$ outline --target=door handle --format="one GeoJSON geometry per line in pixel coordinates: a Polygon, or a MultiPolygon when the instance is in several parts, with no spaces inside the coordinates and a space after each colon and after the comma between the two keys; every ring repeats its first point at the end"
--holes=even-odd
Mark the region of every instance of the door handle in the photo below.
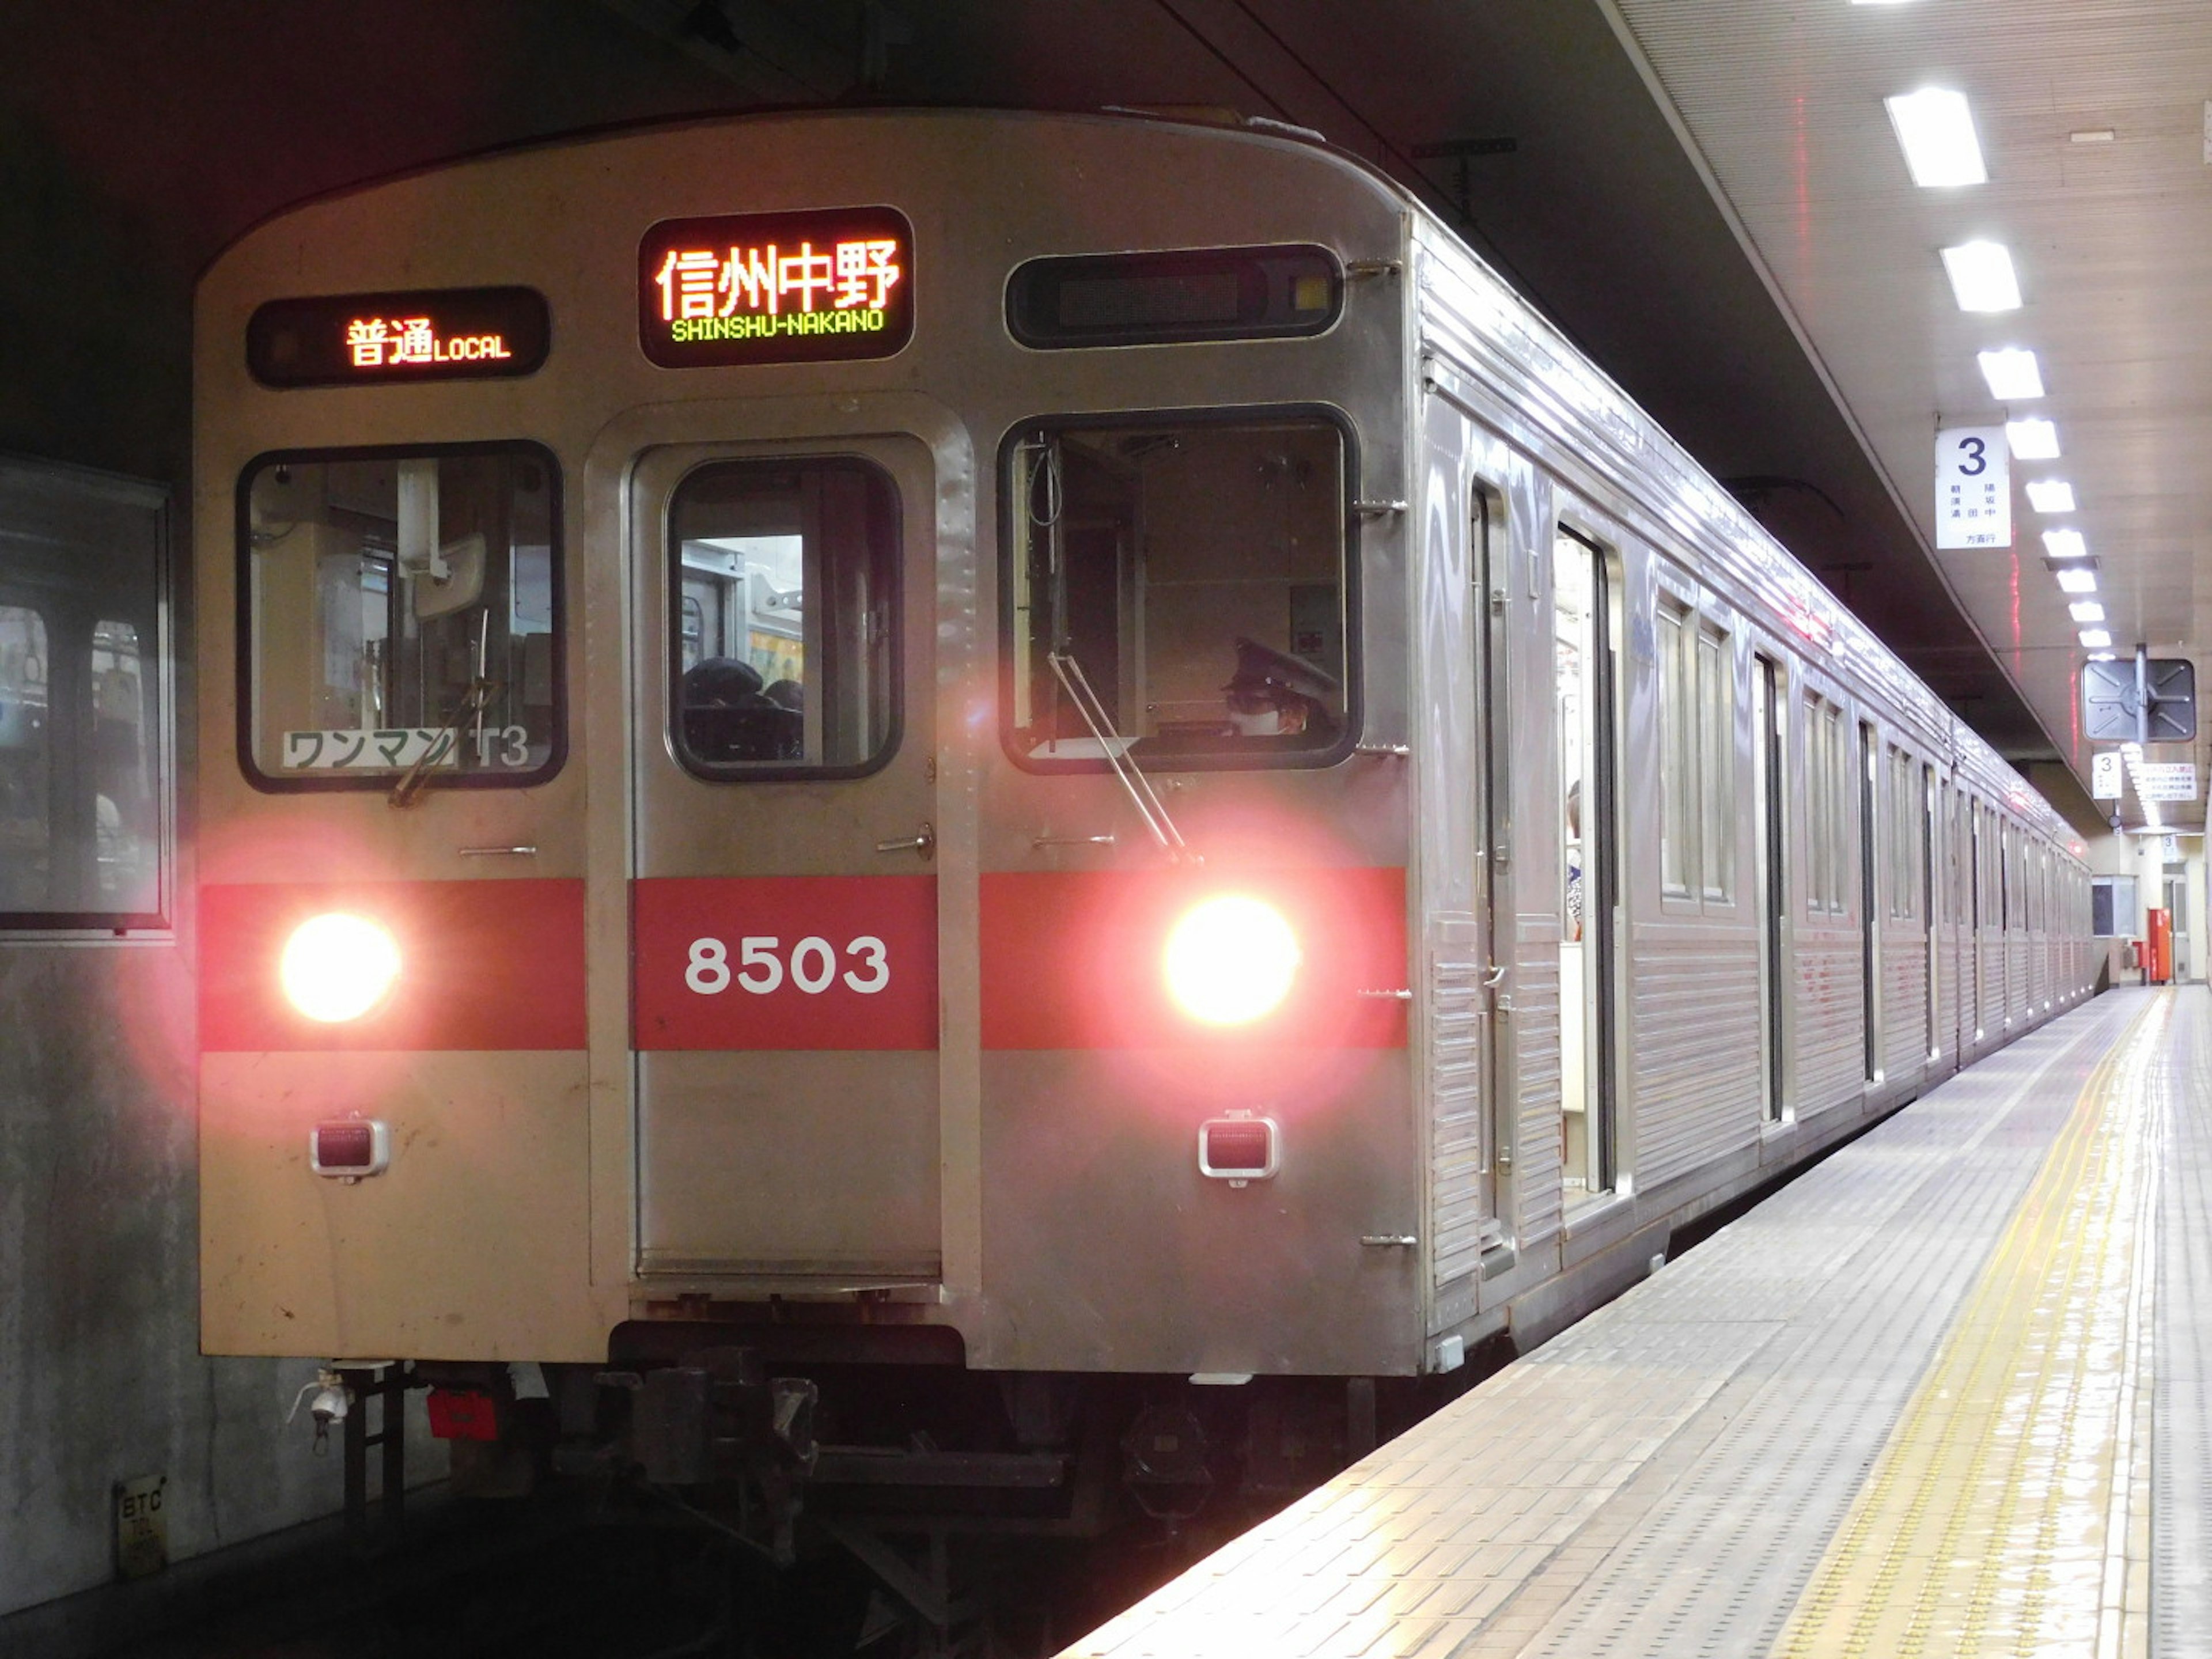
{"type": "Polygon", "coordinates": [[[925,860],[932,859],[936,842],[933,827],[925,821],[920,827],[919,833],[912,836],[878,842],[875,849],[881,854],[911,850],[917,853],[925,860]]]}

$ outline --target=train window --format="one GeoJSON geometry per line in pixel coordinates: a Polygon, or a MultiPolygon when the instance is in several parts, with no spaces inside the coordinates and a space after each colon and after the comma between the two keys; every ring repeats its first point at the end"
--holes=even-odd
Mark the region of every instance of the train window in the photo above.
{"type": "Polygon", "coordinates": [[[1804,802],[1806,887],[1808,910],[1817,913],[1824,910],[1830,880],[1827,824],[1834,806],[1830,798],[1827,753],[1828,733],[1821,717],[1822,700],[1809,695],[1804,698],[1804,802]]]}
{"type": "Polygon", "coordinates": [[[854,456],[833,456],[719,461],[691,471],[677,487],[669,512],[672,739],[681,762],[698,776],[726,779],[860,775],[888,758],[896,738],[899,524],[896,488],[879,467],[854,456]]]}
{"type": "Polygon", "coordinates": [[[1010,680],[1004,702],[1007,750],[1022,764],[1097,766],[1113,744],[1140,762],[1191,767],[1324,765],[1341,757],[1352,739],[1352,584],[1347,550],[1348,450],[1340,428],[1318,415],[1255,420],[1192,418],[1047,424],[1019,431],[1007,444],[1005,638],[1010,680]]]}
{"type": "Polygon", "coordinates": [[[51,653],[45,617],[29,605],[0,605],[0,830],[11,855],[0,862],[0,909],[16,911],[36,908],[45,896],[52,788],[53,760],[49,704],[48,666],[51,653]]]}
{"type": "Polygon", "coordinates": [[[1662,593],[1656,614],[1659,673],[1662,808],[1661,852],[1662,889],[1670,896],[1729,902],[1735,854],[1734,659],[1729,633],[1702,621],[1682,604],[1662,593]]]}
{"type": "Polygon", "coordinates": [[[169,816],[166,668],[160,638],[167,579],[163,539],[166,492],[154,485],[73,468],[0,459],[0,929],[120,933],[164,928],[169,816]]]}
{"type": "Polygon", "coordinates": [[[1163,252],[1032,259],[1014,270],[1006,292],[1007,326],[1018,342],[1036,348],[1091,347],[1306,336],[1327,331],[1341,311],[1343,276],[1336,258],[1323,247],[1296,246],[1222,248],[1163,252]]]}
{"type": "Polygon", "coordinates": [[[1849,757],[1844,739],[1841,708],[1814,695],[1806,697],[1806,765],[1808,909],[1816,914],[1843,915],[1846,908],[1844,891],[1848,866],[1845,847],[1851,815],[1848,782],[1849,757]]]}
{"type": "Polygon", "coordinates": [[[1698,685],[1701,723],[1699,790],[1701,817],[1699,838],[1704,896],[1710,901],[1728,901],[1733,883],[1735,812],[1734,672],[1729,635],[1709,626],[1699,629],[1698,642],[1698,685]]]}
{"type": "Polygon", "coordinates": [[[1686,611],[1662,598],[1656,612],[1660,685],[1661,766],[1661,859],[1662,887],[1668,894],[1688,897],[1695,864],[1695,808],[1697,781],[1697,732],[1693,721],[1695,665],[1692,655],[1692,624],[1686,611]]]}
{"type": "Polygon", "coordinates": [[[1890,776],[1888,781],[1889,915],[1893,918],[1906,919],[1917,915],[1917,890],[1920,861],[1918,844],[1919,812],[1913,787],[1913,765],[1909,755],[1892,745],[1888,750],[1890,776]]]}
{"type": "Polygon", "coordinates": [[[241,756],[250,780],[269,789],[394,788],[401,784],[489,787],[540,783],[557,768],[564,744],[561,702],[557,473],[550,456],[535,445],[511,443],[430,449],[300,453],[264,457],[247,470],[240,489],[241,632],[246,679],[240,701],[241,756]]]}

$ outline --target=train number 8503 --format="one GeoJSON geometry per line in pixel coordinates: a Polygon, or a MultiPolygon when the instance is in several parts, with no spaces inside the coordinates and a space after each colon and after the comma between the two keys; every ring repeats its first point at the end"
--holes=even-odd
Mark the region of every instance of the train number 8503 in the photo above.
{"type": "Polygon", "coordinates": [[[739,939],[738,970],[733,972],[726,942],[712,937],[696,939],[690,944],[685,981],[690,991],[702,995],[716,995],[734,984],[756,995],[769,995],[788,981],[798,991],[812,996],[827,991],[840,980],[854,993],[874,995],[891,982],[887,949],[881,938],[864,934],[847,942],[842,959],[854,964],[840,972],[841,953],[826,939],[817,935],[799,939],[785,956],[777,936],[747,936],[739,939]]]}

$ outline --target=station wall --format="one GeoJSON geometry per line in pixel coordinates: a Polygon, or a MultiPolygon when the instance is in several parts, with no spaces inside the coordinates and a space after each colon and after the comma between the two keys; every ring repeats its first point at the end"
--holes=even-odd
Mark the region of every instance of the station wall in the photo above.
{"type": "MultiPolygon", "coordinates": [[[[0,1615],[99,1584],[112,1577],[114,1483],[162,1474],[170,1558],[198,1556],[336,1510],[340,1460],[312,1455],[307,1416],[283,1420],[311,1363],[199,1355],[191,905],[192,779],[204,757],[194,753],[189,521],[191,291],[197,273],[223,244],[270,210],[327,189],[496,143],[605,124],[807,94],[805,88],[751,87],[658,42],[595,0],[465,9],[415,0],[325,9],[260,0],[150,9],[131,0],[85,0],[76,6],[19,9],[0,61],[0,455],[126,475],[167,495],[177,665],[173,705],[176,902],[166,936],[106,942],[0,934],[0,1615]]],[[[25,545],[0,521],[0,586],[25,545]]]]}

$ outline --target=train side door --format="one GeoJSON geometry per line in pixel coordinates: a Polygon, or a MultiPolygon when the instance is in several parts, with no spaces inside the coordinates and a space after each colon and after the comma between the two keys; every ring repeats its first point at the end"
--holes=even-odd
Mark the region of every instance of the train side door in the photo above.
{"type": "Polygon", "coordinates": [[[1614,1188],[1618,1177],[1618,1093],[1614,1049],[1617,908],[1614,615],[1615,573],[1605,552],[1562,526],[1553,543],[1553,656],[1558,715],[1560,902],[1559,990],[1562,1181],[1567,1207],[1614,1188]]]}
{"type": "Polygon", "coordinates": [[[815,447],[674,447],[647,452],[635,469],[630,512],[635,603],[634,1009],[637,1073],[638,1268],[647,1279],[754,1279],[848,1286],[932,1281],[940,1273],[936,878],[934,874],[934,469],[918,440],[841,439],[815,447]]]}
{"type": "Polygon", "coordinates": [[[1881,975],[1882,934],[1878,904],[1881,896],[1878,880],[1880,750],[1871,723],[1859,722],[1857,755],[1863,1036],[1863,1078],[1869,1084],[1882,1082],[1881,975]]]}

